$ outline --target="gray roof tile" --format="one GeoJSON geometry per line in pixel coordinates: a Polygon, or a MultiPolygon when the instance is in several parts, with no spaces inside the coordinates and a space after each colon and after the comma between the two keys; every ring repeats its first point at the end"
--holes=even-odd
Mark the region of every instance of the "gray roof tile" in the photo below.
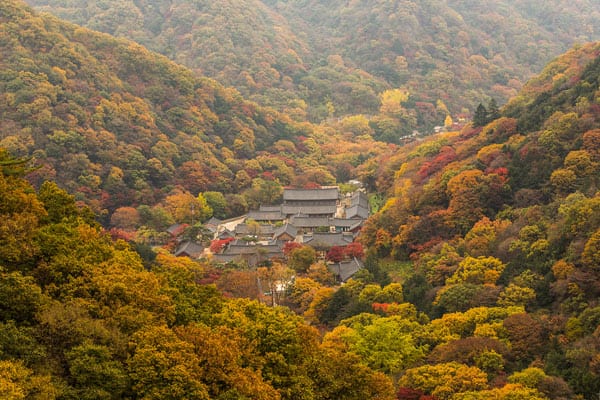
{"type": "Polygon", "coordinates": [[[293,200],[332,200],[337,201],[339,198],[339,187],[329,187],[331,188],[309,189],[284,189],[283,197],[284,201],[293,200]]]}

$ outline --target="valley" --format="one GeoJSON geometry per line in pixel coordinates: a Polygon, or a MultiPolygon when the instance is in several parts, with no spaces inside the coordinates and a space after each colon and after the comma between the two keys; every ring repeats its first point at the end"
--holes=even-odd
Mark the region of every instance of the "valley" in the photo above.
{"type": "Polygon", "coordinates": [[[600,82],[599,6],[594,1],[549,1],[544,8],[530,0],[462,1],[226,1],[178,0],[85,2],[72,0],[4,0],[0,5],[0,397],[10,399],[122,399],[395,400],[593,400],[600,390],[600,82]]]}

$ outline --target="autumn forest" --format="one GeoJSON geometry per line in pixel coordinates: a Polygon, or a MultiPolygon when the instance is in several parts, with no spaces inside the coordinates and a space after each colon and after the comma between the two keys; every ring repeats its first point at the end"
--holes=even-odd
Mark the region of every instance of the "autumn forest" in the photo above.
{"type": "Polygon", "coordinates": [[[600,22],[600,4],[592,0],[538,2],[531,0],[458,1],[174,0],[117,1],[45,0],[4,0],[0,2],[0,398],[7,399],[429,400],[594,400],[600,395],[600,22]]]}

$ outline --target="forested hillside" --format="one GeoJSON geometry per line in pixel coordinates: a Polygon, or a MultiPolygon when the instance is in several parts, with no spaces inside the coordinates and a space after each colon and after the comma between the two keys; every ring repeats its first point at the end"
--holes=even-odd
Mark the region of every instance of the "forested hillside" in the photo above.
{"type": "MultiPolygon", "coordinates": [[[[372,114],[377,111],[379,95],[383,90],[402,87],[412,95],[408,107],[416,114],[435,113],[435,124],[442,125],[448,112],[438,100],[454,115],[466,109],[473,113],[478,103],[494,98],[501,104],[515,95],[525,81],[540,70],[548,61],[576,43],[600,39],[596,21],[600,18],[600,4],[591,0],[572,1],[554,0],[542,4],[533,0],[495,0],[484,4],[476,1],[392,1],[374,0],[355,2],[323,1],[218,1],[179,0],[142,2],[110,0],[100,4],[85,1],[29,0],[32,5],[93,29],[133,39],[195,70],[201,71],[227,85],[232,85],[261,104],[274,105],[279,109],[300,112],[314,121],[351,114],[372,114]]],[[[409,129],[418,128],[428,133],[433,125],[426,121],[417,121],[409,129]]]]}
{"type": "MultiPolygon", "coordinates": [[[[258,25],[276,24],[264,47],[295,48],[294,61],[304,61],[303,83],[319,75],[323,98],[309,106],[298,102],[283,112],[247,100],[238,92],[123,38],[119,39],[37,13],[18,0],[0,1],[0,399],[155,399],[364,400],[594,400],[600,388],[600,42],[577,45],[551,62],[517,93],[518,81],[530,73],[519,61],[534,61],[525,40],[540,52],[554,53],[556,44],[594,36],[595,1],[549,2],[543,10],[527,1],[496,2],[482,10],[476,2],[346,2],[345,7],[331,1],[230,2],[229,13],[252,16],[258,25]],[[291,241],[283,256],[252,268],[240,261],[215,266],[208,258],[173,257],[171,245],[157,239],[174,222],[191,223],[185,239],[204,240],[209,216],[224,218],[280,201],[283,186],[316,187],[344,182],[357,177],[370,193],[375,212],[363,225],[357,242],[318,262],[315,250],[291,241]],[[439,99],[428,79],[460,73],[449,57],[440,63],[432,54],[449,56],[421,26],[444,28],[448,40],[464,40],[461,60],[471,60],[466,79],[446,87],[452,98],[439,99]],[[335,96],[351,87],[337,84],[352,75],[366,87],[373,105],[347,115],[335,96]],[[457,131],[413,138],[412,127],[436,124],[442,115],[447,128],[454,127],[448,108],[474,107],[472,122],[457,131]],[[364,262],[353,276],[340,285],[327,262],[350,255],[364,262]],[[492,93],[514,93],[503,108],[487,98],[492,93]],[[386,59],[392,55],[403,74],[386,76],[386,59]],[[397,46],[391,53],[369,34],[371,30],[397,46]],[[461,29],[476,23],[482,29],[475,34],[461,29]],[[317,125],[305,119],[337,116],[317,125]],[[480,75],[477,87],[460,87],[480,75]],[[312,58],[317,47],[328,62],[312,58]],[[485,88],[486,76],[500,86],[485,88]],[[368,31],[352,29],[367,20],[368,31]],[[501,43],[515,45],[512,57],[501,43]],[[497,74],[516,81],[505,86],[497,74]],[[517,30],[499,21],[518,21],[517,30]],[[427,36],[426,46],[411,40],[427,36]]],[[[145,16],[151,4],[120,2],[137,35],[145,37],[145,16]]],[[[97,22],[117,21],[112,2],[101,2],[105,15],[94,8],[97,22]]],[[[151,17],[160,21],[181,4],[164,2],[151,17]]],[[[61,7],[79,19],[76,1],[63,1],[61,7]]],[[[293,100],[302,84],[290,75],[293,100]]],[[[194,16],[194,7],[179,10],[181,18],[194,16]]],[[[264,85],[277,91],[281,82],[264,85]]],[[[204,10],[221,11],[203,2],[204,10]]],[[[126,27],[113,24],[114,34],[126,27]]]]}
{"type": "MultiPolygon", "coordinates": [[[[529,366],[528,373],[558,375],[576,392],[588,399],[594,399],[600,389],[598,364],[600,348],[599,326],[600,264],[599,254],[600,224],[600,84],[600,43],[578,47],[555,60],[497,115],[481,108],[478,125],[469,126],[460,132],[444,134],[400,149],[385,158],[385,162],[375,160],[369,172],[379,191],[385,191],[390,198],[381,212],[372,217],[362,233],[362,240],[374,257],[409,261],[413,267],[402,271],[404,298],[429,316],[461,320],[483,309],[522,307],[525,311],[508,318],[499,324],[485,320],[463,325],[464,329],[455,339],[435,343],[428,362],[457,361],[456,357],[480,367],[476,350],[472,346],[491,349],[481,341],[498,340],[496,346],[508,339],[510,343],[503,367],[494,374],[514,373],[509,383],[525,377],[515,370],[529,366]]],[[[401,378],[411,388],[431,393],[424,382],[401,378]]],[[[574,398],[570,395],[545,392],[549,398],[574,398]]],[[[414,373],[426,373],[423,366],[414,373]]]]}
{"type": "MultiPolygon", "coordinates": [[[[576,48],[555,61],[498,115],[482,109],[475,125],[406,146],[366,163],[361,170],[390,200],[362,231],[368,254],[365,268],[343,286],[333,286],[319,264],[311,265],[306,273],[299,273],[284,300],[300,317],[284,307],[268,307],[253,300],[224,298],[211,282],[223,271],[202,263],[172,256],[163,250],[145,262],[122,240],[115,241],[94,222],[93,214],[50,181],[35,190],[21,177],[33,173],[26,162],[0,151],[0,355],[0,392],[5,398],[84,399],[112,398],[293,399],[488,400],[541,400],[594,399],[599,388],[600,321],[599,220],[598,182],[600,163],[600,43],[576,48]],[[307,322],[323,330],[324,336],[307,322]]],[[[271,279],[285,266],[274,264],[258,271],[271,279]]],[[[233,274],[226,285],[236,287],[233,274]]]]}
{"type": "MultiPolygon", "coordinates": [[[[217,191],[229,196],[227,215],[240,215],[260,201],[275,201],[282,185],[312,183],[332,184],[337,163],[328,163],[331,169],[321,168],[326,162],[314,140],[309,138],[312,126],[294,122],[287,116],[244,100],[236,90],[224,88],[215,81],[195,75],[190,71],[129,41],[119,40],[62,22],[52,17],[36,15],[19,1],[11,0],[0,4],[0,116],[0,144],[16,156],[33,156],[41,168],[28,177],[37,185],[48,178],[54,180],[91,206],[96,213],[108,217],[120,206],[156,205],[168,195],[217,191]],[[301,183],[296,180],[296,169],[304,170],[301,183]],[[246,191],[245,198],[237,195],[246,191]]],[[[367,154],[377,147],[370,145],[370,150],[363,146],[367,154]]]]}
{"type": "Polygon", "coordinates": [[[394,399],[391,379],[361,363],[358,356],[324,344],[317,330],[305,324],[302,319],[283,308],[270,308],[255,301],[225,299],[213,285],[198,284],[205,276],[206,266],[187,259],[178,259],[162,251],[146,270],[140,257],[123,241],[114,242],[93,220],[93,214],[76,206],[74,198],[50,182],[45,182],[37,193],[21,178],[26,171],[24,164],[0,151],[0,394],[3,399],[243,399],[394,399]]]}

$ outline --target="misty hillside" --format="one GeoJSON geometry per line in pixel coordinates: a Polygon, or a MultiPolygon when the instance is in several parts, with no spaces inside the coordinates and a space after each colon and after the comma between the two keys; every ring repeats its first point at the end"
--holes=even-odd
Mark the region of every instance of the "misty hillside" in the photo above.
{"type": "MultiPolygon", "coordinates": [[[[189,70],[132,42],[115,38],[67,23],[50,16],[39,16],[19,0],[11,0],[0,3],[0,116],[0,145],[16,156],[34,156],[41,168],[30,178],[40,183],[46,179],[56,180],[80,199],[92,203],[98,213],[127,204],[155,204],[176,186],[195,192],[213,190],[229,193],[249,187],[262,167],[254,166],[256,173],[251,177],[245,173],[235,183],[236,173],[245,168],[245,163],[282,139],[291,140],[306,134],[310,127],[302,126],[270,109],[265,109],[243,99],[237,91],[225,88],[213,80],[195,75],[189,70]]],[[[285,172],[276,161],[270,160],[270,167],[285,172]]]]}
{"type": "MultiPolygon", "coordinates": [[[[592,0],[538,2],[530,0],[497,0],[483,4],[471,1],[418,2],[414,1],[387,2],[374,0],[357,2],[313,1],[156,1],[152,2],[108,1],[99,5],[87,1],[29,0],[31,5],[82,25],[118,36],[127,37],[228,85],[232,85],[261,104],[275,105],[281,110],[302,108],[311,120],[317,121],[332,115],[371,114],[377,110],[379,92],[394,87],[404,87],[411,92],[410,109],[417,109],[416,103],[445,103],[453,115],[465,108],[473,113],[478,103],[494,98],[501,104],[517,93],[522,84],[549,61],[572,45],[600,38],[596,22],[600,16],[600,5],[592,0]]],[[[443,125],[445,115],[439,115],[436,122],[443,125]]]]}
{"type": "Polygon", "coordinates": [[[596,400],[600,388],[600,41],[577,44],[552,59],[573,41],[586,41],[597,36],[598,5],[591,1],[552,2],[496,1],[485,5],[472,1],[386,1],[126,2],[65,0],[56,6],[76,20],[117,35],[136,36],[136,40],[200,60],[210,60],[210,66],[187,67],[126,38],[97,32],[32,9],[21,0],[0,1],[0,398],[15,400],[179,399],[256,400],[596,400]],[[282,207],[263,207],[258,219],[244,216],[245,230],[229,229],[250,209],[281,204],[284,187],[306,188],[300,204],[323,205],[315,189],[335,185],[343,195],[329,200],[372,211],[332,231],[332,217],[295,215],[291,224],[282,221],[282,207]],[[219,258],[234,247],[261,260],[251,264],[248,257],[219,258]],[[417,135],[413,129],[445,124],[438,134],[417,135]],[[463,108],[472,113],[472,120],[452,121],[463,108]],[[317,222],[293,227],[296,217],[317,222]],[[282,246],[274,257],[266,246],[282,246]],[[360,185],[365,195],[353,196],[360,185]]]}

